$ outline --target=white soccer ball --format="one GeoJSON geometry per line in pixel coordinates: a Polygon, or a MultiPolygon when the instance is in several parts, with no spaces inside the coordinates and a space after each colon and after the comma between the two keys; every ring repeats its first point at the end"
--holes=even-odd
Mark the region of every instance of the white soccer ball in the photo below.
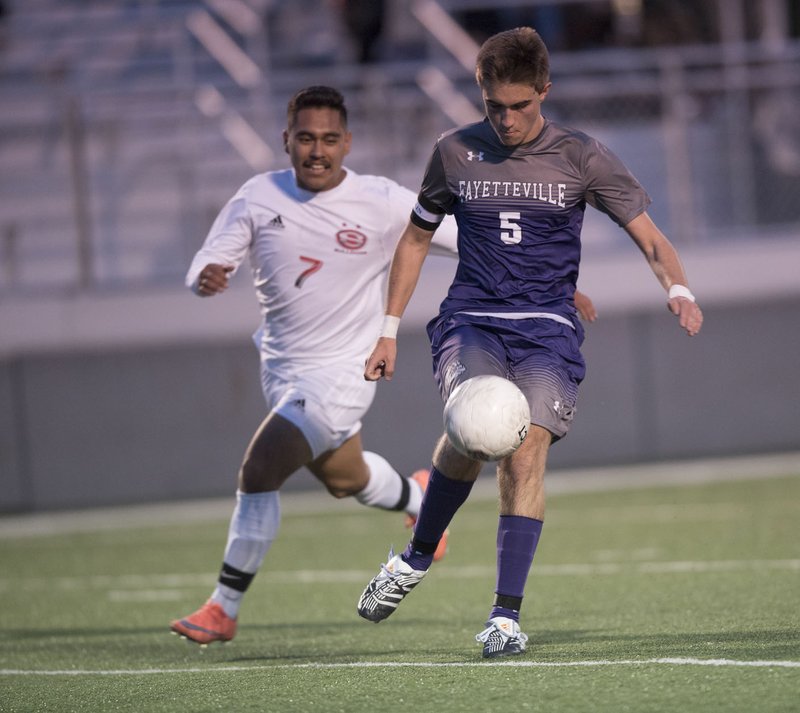
{"type": "Polygon", "coordinates": [[[528,432],[530,420],[530,410],[526,398],[516,385],[501,376],[484,375],[468,379],[454,389],[444,407],[444,423],[446,432],[453,446],[464,455],[478,460],[495,461],[512,454],[522,443],[528,432]]]}

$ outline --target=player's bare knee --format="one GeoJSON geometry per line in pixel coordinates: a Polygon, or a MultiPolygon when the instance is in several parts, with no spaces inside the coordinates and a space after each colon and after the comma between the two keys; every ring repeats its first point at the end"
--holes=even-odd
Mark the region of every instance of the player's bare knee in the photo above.
{"type": "Polygon", "coordinates": [[[433,465],[447,477],[455,480],[468,481],[475,480],[483,467],[483,463],[468,457],[459,452],[452,444],[446,434],[443,434],[435,448],[433,459],[433,465]]]}

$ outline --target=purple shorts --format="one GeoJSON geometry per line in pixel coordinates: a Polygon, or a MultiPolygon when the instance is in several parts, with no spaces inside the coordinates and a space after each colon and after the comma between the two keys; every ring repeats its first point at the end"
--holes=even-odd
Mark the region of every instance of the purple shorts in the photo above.
{"type": "Polygon", "coordinates": [[[585,374],[585,366],[580,350],[583,334],[569,326],[547,318],[506,319],[458,314],[434,320],[427,327],[431,343],[434,375],[444,402],[458,384],[474,376],[491,374],[507,378],[519,387],[529,402],[532,423],[550,431],[555,441],[567,434],[575,413],[578,387],[585,374]]]}

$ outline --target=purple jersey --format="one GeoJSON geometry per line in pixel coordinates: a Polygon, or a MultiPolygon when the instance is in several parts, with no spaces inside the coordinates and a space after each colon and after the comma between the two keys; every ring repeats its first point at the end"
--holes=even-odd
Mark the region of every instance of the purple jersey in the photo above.
{"type": "Polygon", "coordinates": [[[647,209],[651,199],[621,161],[601,143],[583,133],[546,120],[542,131],[531,143],[509,148],[501,143],[487,119],[446,133],[439,138],[427,168],[412,219],[417,226],[433,230],[445,213],[454,213],[458,226],[459,261],[456,275],[440,308],[440,318],[459,312],[506,314],[510,316],[547,316],[575,324],[574,292],[578,276],[581,247],[580,237],[586,203],[602,211],[623,226],[647,209]]]}

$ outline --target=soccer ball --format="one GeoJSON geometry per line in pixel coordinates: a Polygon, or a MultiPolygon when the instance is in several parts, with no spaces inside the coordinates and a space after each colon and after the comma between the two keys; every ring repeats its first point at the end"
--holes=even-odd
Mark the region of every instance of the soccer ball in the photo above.
{"type": "Polygon", "coordinates": [[[486,461],[496,461],[513,453],[527,436],[530,420],[530,410],[527,400],[518,387],[508,380],[498,376],[484,375],[471,378],[458,385],[451,394],[444,407],[444,423],[446,432],[453,446],[461,453],[471,458],[486,461]]]}

